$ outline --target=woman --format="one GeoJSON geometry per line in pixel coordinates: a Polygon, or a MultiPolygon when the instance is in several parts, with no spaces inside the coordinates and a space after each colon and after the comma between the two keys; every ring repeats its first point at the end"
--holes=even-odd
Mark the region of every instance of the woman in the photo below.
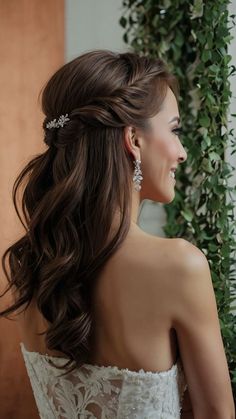
{"type": "Polygon", "coordinates": [[[106,50],[95,50],[86,53],[66,64],[53,75],[44,89],[42,97],[46,151],[33,159],[21,173],[15,183],[14,194],[27,178],[23,196],[23,211],[26,221],[26,234],[5,252],[3,262],[7,276],[6,257],[10,258],[10,274],[8,278],[15,297],[15,304],[3,312],[2,316],[16,311],[22,335],[21,347],[41,418],[109,418],[167,419],[184,417],[202,419],[234,419],[234,406],[228,368],[221,336],[216,304],[208,262],[202,251],[184,239],[176,238],[171,239],[152,236],[141,230],[137,223],[140,202],[145,198],[168,204],[173,200],[175,192],[175,173],[180,163],[186,161],[187,155],[179,139],[178,84],[161,60],[142,56],[129,52],[119,54],[106,50]]]}

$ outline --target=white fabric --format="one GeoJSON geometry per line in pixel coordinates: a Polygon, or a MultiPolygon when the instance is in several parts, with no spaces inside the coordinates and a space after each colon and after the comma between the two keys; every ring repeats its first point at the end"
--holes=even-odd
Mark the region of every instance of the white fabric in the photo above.
{"type": "Polygon", "coordinates": [[[115,366],[102,366],[86,364],[62,377],[57,376],[65,371],[51,366],[48,360],[52,359],[55,364],[64,365],[66,358],[62,358],[40,354],[36,352],[30,352],[20,343],[21,349],[39,413],[41,419],[145,419],[176,419],[180,417],[182,399],[187,386],[180,357],[170,370],[159,372],[148,372],[141,369],[137,371],[132,371],[128,369],[121,369],[115,366]]]}

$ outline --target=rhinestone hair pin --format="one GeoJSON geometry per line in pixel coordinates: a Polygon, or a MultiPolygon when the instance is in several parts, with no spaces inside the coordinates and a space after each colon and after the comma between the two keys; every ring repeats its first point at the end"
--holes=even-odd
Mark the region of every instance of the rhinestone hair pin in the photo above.
{"type": "Polygon", "coordinates": [[[56,119],[56,117],[54,120],[50,121],[46,124],[46,128],[49,129],[63,127],[66,122],[67,122],[71,119],[68,116],[68,114],[64,115],[62,115],[58,118],[58,122],[56,119]]]}

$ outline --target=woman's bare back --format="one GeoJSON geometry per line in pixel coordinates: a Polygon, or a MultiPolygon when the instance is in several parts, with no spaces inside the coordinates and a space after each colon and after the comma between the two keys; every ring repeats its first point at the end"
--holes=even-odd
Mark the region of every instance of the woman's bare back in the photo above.
{"type": "MultiPolygon", "coordinates": [[[[95,325],[93,339],[93,348],[90,362],[99,365],[115,365],[121,368],[128,368],[132,370],[142,369],[152,371],[164,371],[172,367],[178,357],[178,347],[176,335],[171,323],[171,313],[173,309],[168,303],[168,292],[170,279],[173,275],[170,251],[173,246],[173,239],[168,239],[152,236],[138,228],[131,230],[121,247],[109,260],[102,271],[94,289],[94,313],[95,325]],[[152,290],[154,286],[157,291],[154,296],[152,290]]],[[[30,350],[53,355],[60,355],[59,351],[49,351],[46,347],[43,337],[37,336],[36,332],[42,332],[47,324],[38,311],[33,301],[24,314],[19,316],[19,322],[22,334],[22,339],[26,347],[30,350]]]]}

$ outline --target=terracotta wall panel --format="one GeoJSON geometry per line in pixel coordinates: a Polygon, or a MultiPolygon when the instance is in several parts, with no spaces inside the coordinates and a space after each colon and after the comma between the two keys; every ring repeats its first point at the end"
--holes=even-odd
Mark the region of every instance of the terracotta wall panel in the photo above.
{"type": "MultiPolygon", "coordinates": [[[[64,0],[0,0],[0,93],[0,221],[1,230],[0,239],[0,255],[10,242],[19,238],[23,230],[14,211],[11,196],[11,191],[14,179],[19,171],[28,160],[43,149],[41,124],[43,119],[38,102],[38,95],[41,88],[51,73],[64,62],[64,0]]],[[[0,318],[0,419],[34,419],[38,417],[32,393],[19,348],[20,338],[16,322],[0,318]]],[[[5,279],[1,271],[0,282],[1,293],[5,284],[5,279]]],[[[6,304],[8,298],[0,299],[0,309],[6,304]]]]}

